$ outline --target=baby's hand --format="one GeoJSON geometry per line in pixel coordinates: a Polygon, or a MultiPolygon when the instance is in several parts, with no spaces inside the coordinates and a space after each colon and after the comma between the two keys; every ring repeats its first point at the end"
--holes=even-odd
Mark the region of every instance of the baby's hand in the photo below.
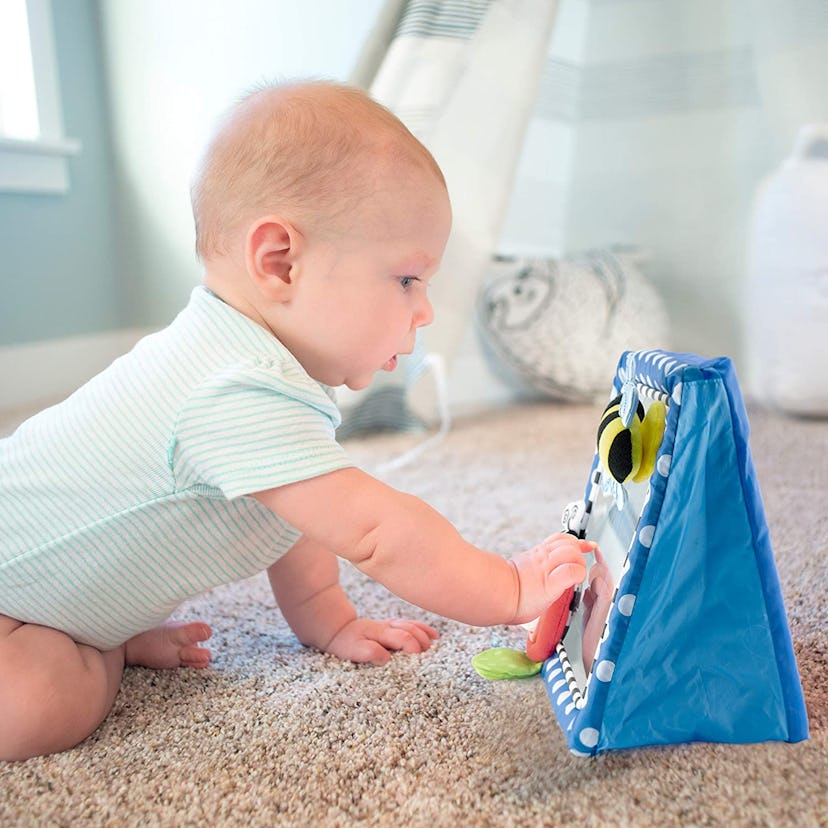
{"type": "Polygon", "coordinates": [[[422,622],[399,619],[374,620],[357,618],[347,624],[337,633],[324,650],[342,659],[360,663],[365,662],[382,665],[390,660],[392,651],[403,651],[407,653],[420,653],[426,651],[439,636],[437,631],[422,622]]]}
{"type": "Polygon", "coordinates": [[[587,572],[584,554],[597,548],[594,542],[579,539],[568,533],[559,533],[549,537],[537,546],[511,559],[519,579],[519,594],[516,612],[512,623],[524,623],[536,618],[567,589],[584,581],[587,572]]]}

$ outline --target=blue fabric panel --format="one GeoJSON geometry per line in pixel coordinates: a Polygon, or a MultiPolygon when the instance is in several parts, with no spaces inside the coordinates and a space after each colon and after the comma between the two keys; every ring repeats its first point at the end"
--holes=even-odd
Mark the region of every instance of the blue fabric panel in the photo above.
{"type": "Polygon", "coordinates": [[[735,447],[745,503],[754,538],[754,548],[768,615],[768,621],[773,642],[776,662],[784,694],[788,729],[786,739],[794,743],[808,738],[808,720],[797,666],[791,640],[788,622],[777,572],[758,481],[748,443],[749,429],[747,414],[740,394],[734,368],[729,360],[719,360],[717,366],[724,380],[733,418],[735,447]]]}
{"type": "Polygon", "coordinates": [[[697,360],[698,372],[685,371],[671,467],[663,503],[632,618],[608,690],[597,750],[694,740],[740,742],[789,738],[789,714],[779,673],[773,631],[778,619],[769,618],[763,581],[754,550],[753,523],[745,499],[742,478],[746,455],[739,456],[730,411],[730,397],[715,367],[697,360]]]}

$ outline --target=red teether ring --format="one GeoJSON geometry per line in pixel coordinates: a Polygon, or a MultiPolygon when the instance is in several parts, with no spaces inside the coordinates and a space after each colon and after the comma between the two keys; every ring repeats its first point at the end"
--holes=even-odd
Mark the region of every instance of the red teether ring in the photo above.
{"type": "Polygon", "coordinates": [[[541,616],[535,629],[527,635],[526,653],[529,658],[536,662],[542,662],[551,656],[562,637],[565,630],[574,593],[574,587],[570,587],[554,602],[547,608],[541,616]]]}

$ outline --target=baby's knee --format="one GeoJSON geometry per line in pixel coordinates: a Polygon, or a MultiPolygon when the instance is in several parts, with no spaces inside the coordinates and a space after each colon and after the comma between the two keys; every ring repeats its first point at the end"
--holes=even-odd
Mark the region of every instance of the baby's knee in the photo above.
{"type": "Polygon", "coordinates": [[[27,671],[17,649],[0,644],[0,673],[3,677],[0,689],[0,760],[11,761],[28,758],[37,754],[37,745],[42,741],[38,732],[51,724],[51,717],[42,715],[41,709],[48,707],[49,700],[56,692],[56,688],[43,682],[39,670],[27,671]]]}
{"type": "Polygon", "coordinates": [[[104,670],[89,669],[76,644],[57,631],[23,625],[12,635],[0,640],[0,712],[0,760],[13,761],[57,752],[73,747],[93,732],[111,707],[104,670]]]}

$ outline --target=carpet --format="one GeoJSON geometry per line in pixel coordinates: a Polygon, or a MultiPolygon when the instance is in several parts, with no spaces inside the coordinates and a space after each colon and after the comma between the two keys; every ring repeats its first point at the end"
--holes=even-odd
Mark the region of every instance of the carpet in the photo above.
{"type": "MultiPolygon", "coordinates": [[[[352,600],[363,614],[417,616],[436,626],[442,636],[429,652],[418,656],[398,655],[383,669],[343,663],[298,644],[276,608],[264,575],[206,593],[180,608],[179,618],[207,620],[213,627],[213,666],[206,671],[128,669],[111,715],[83,745],[63,754],[0,766],[0,826],[540,826],[573,823],[587,826],[828,825],[828,422],[790,419],[764,410],[751,410],[752,445],[810,718],[811,739],[803,743],[742,745],[690,744],[613,753],[586,760],[570,755],[539,678],[490,683],[473,672],[470,657],[491,646],[522,646],[525,634],[519,628],[471,628],[412,608],[346,564],[341,575],[352,600]]],[[[561,507],[583,493],[600,408],[526,403],[459,421],[444,442],[407,466],[382,473],[389,484],[422,497],[446,515],[470,541],[505,555],[529,546],[558,527],[561,507]]],[[[413,445],[417,437],[387,434],[346,443],[356,462],[370,471],[413,445]]]]}

